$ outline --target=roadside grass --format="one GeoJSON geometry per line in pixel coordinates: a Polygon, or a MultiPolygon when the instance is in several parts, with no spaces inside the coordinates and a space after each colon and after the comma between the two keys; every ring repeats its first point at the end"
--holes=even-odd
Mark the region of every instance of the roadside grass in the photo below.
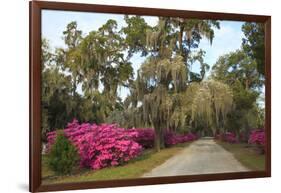
{"type": "Polygon", "coordinates": [[[239,161],[246,167],[254,171],[264,171],[265,169],[265,156],[264,154],[260,154],[256,151],[254,147],[250,145],[245,143],[233,144],[228,143],[219,141],[216,140],[216,144],[217,143],[223,147],[225,149],[233,154],[235,158],[239,161]]]}
{"type": "Polygon", "coordinates": [[[142,154],[136,158],[121,166],[114,167],[110,167],[95,171],[88,169],[79,169],[70,175],[60,176],[56,175],[53,171],[48,168],[47,161],[48,157],[45,155],[42,156],[42,183],[45,184],[66,183],[75,182],[80,182],[93,181],[106,180],[129,179],[141,177],[145,173],[150,171],[154,168],[160,165],[183,149],[191,144],[193,142],[188,142],[186,143],[180,144],[167,148],[163,149],[159,152],[156,152],[152,149],[144,150],[142,154]]]}

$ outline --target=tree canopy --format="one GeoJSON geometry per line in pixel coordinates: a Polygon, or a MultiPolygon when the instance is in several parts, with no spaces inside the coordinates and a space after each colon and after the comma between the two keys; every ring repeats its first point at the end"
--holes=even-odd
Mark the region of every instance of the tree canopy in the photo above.
{"type": "Polygon", "coordinates": [[[207,39],[210,45],[214,42],[215,29],[220,29],[220,22],[215,20],[206,20],[159,17],[156,26],[149,25],[142,16],[124,15],[125,25],[119,26],[117,21],[110,19],[98,28],[84,35],[77,22],[73,21],[68,24],[62,34],[65,45],[63,48],[51,48],[47,39],[42,38],[42,136],[44,141],[46,132],[62,128],[70,121],[75,118],[81,121],[116,123],[126,128],[139,127],[153,127],[155,131],[155,149],[158,151],[165,146],[164,141],[164,133],[168,131],[181,132],[203,132],[214,135],[217,131],[238,130],[242,128],[248,131],[251,127],[262,126],[264,119],[263,110],[257,101],[261,95],[264,83],[264,63],[263,26],[255,23],[245,23],[241,29],[245,35],[240,49],[221,56],[214,65],[206,63],[205,58],[206,51],[201,49],[199,45],[202,39],[207,39]],[[136,72],[132,58],[137,54],[145,60],[136,72]],[[125,98],[121,98],[118,94],[118,89],[126,88],[130,94],[125,98]],[[191,70],[193,65],[197,65],[198,71],[191,70]],[[212,66],[211,74],[207,76],[210,66],[212,66]]]}

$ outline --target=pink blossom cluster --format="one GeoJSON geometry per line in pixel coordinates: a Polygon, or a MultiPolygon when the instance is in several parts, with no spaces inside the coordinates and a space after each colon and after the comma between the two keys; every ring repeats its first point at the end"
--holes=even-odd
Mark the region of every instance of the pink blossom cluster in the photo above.
{"type": "Polygon", "coordinates": [[[133,137],[134,141],[135,141],[141,145],[142,145],[143,148],[152,148],[154,144],[154,133],[155,135],[154,129],[150,128],[134,128],[126,130],[129,133],[134,132],[132,133],[136,133],[135,137],[133,137]]]}
{"type": "Polygon", "coordinates": [[[224,141],[230,143],[237,143],[238,141],[238,140],[235,134],[231,132],[224,132],[226,133],[221,133],[216,135],[215,137],[216,139],[224,141]]]}
{"type": "Polygon", "coordinates": [[[251,131],[249,138],[248,143],[253,144],[255,144],[263,146],[265,145],[265,131],[262,129],[258,129],[251,131]]]}
{"type": "Polygon", "coordinates": [[[165,134],[164,138],[165,140],[165,145],[168,146],[174,145],[176,144],[183,143],[191,141],[198,139],[198,136],[194,134],[190,133],[184,134],[178,134],[174,132],[170,131],[167,131],[165,134]]]}
{"type": "MultiPolygon", "coordinates": [[[[136,128],[138,129],[132,128],[134,129],[128,129],[127,132],[136,132],[137,134],[135,138],[133,139],[145,148],[152,148],[154,145],[154,137],[155,133],[154,129],[150,128],[136,128]]],[[[178,134],[175,132],[170,131],[167,129],[164,134],[164,139],[166,147],[167,146],[169,146],[177,144],[195,140],[198,139],[198,135],[197,137],[196,135],[191,133],[183,134],[178,134]]]]}
{"type": "MultiPolygon", "coordinates": [[[[143,148],[152,148],[154,145],[155,130],[151,128],[136,128],[128,129],[120,128],[114,124],[103,124],[99,125],[87,123],[79,124],[78,120],[73,120],[73,122],[69,123],[65,129],[60,131],[76,146],[80,156],[80,163],[81,167],[91,168],[95,170],[110,166],[114,166],[122,164],[138,156],[141,152],[143,148]]],[[[197,136],[191,133],[185,134],[177,134],[174,132],[166,131],[164,137],[166,146],[169,146],[194,140],[198,138],[197,136]]],[[[48,151],[50,150],[55,141],[58,131],[54,131],[47,134],[48,143],[47,146],[48,151]]]]}
{"type": "MultiPolygon", "coordinates": [[[[122,164],[136,157],[140,154],[142,150],[142,146],[133,140],[137,134],[136,132],[126,132],[126,130],[122,128],[117,127],[117,125],[111,124],[104,124],[100,125],[92,124],[87,123],[79,124],[77,120],[72,121],[74,122],[68,124],[66,128],[63,130],[66,137],[71,140],[78,150],[80,157],[80,166],[85,167],[91,168],[95,170],[110,166],[114,166],[122,164]]],[[[48,133],[48,149],[55,142],[56,132],[48,133]]]]}

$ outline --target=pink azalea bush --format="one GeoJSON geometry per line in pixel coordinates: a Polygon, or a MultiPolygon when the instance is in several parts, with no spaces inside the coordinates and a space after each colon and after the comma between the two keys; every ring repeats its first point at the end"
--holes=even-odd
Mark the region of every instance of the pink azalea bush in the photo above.
{"type": "Polygon", "coordinates": [[[215,137],[216,139],[221,140],[225,142],[232,143],[238,143],[238,140],[235,134],[231,132],[224,132],[226,133],[221,133],[216,135],[215,137]]]}
{"type": "Polygon", "coordinates": [[[184,134],[178,134],[174,132],[168,131],[165,134],[164,138],[165,140],[165,145],[168,146],[174,145],[176,144],[183,143],[191,141],[198,139],[198,136],[194,134],[190,133],[184,134]]]}
{"type": "MultiPolygon", "coordinates": [[[[110,166],[114,166],[122,164],[136,157],[140,154],[142,150],[142,146],[133,140],[137,134],[136,132],[126,132],[126,130],[122,128],[117,127],[117,125],[104,124],[100,125],[86,123],[80,124],[75,119],[72,123],[68,124],[64,132],[65,136],[75,145],[78,150],[80,157],[80,166],[85,167],[91,168],[95,170],[110,166]]],[[[56,132],[52,132],[47,135],[48,141],[48,148],[50,148],[54,142],[56,137],[56,132]]]]}
{"type": "MultiPolygon", "coordinates": [[[[154,145],[154,136],[155,134],[154,129],[150,128],[136,128],[138,129],[132,128],[134,129],[129,129],[126,131],[131,132],[136,132],[137,134],[135,138],[133,139],[145,148],[152,148],[154,145]]],[[[165,145],[168,146],[175,145],[177,144],[195,140],[198,139],[198,135],[197,137],[196,135],[191,133],[183,134],[178,134],[167,129],[165,133],[164,134],[165,145]]]]}
{"type": "MultiPolygon", "coordinates": [[[[103,124],[99,125],[87,123],[79,124],[77,120],[73,120],[73,122],[69,123],[63,131],[64,135],[74,144],[78,151],[80,158],[80,166],[82,167],[91,168],[95,170],[110,166],[120,165],[138,156],[144,148],[152,148],[154,145],[154,137],[155,133],[153,128],[137,128],[128,129],[120,128],[114,124],[103,124]]],[[[196,135],[190,133],[186,134],[177,134],[174,132],[165,132],[165,145],[169,146],[190,141],[197,139],[196,135]]],[[[47,133],[48,144],[47,145],[47,149],[49,152],[57,137],[57,131],[47,133]]]]}
{"type": "Polygon", "coordinates": [[[250,144],[254,144],[261,147],[263,150],[265,146],[265,131],[262,129],[257,129],[252,131],[251,131],[248,142],[250,144]]]}
{"type": "Polygon", "coordinates": [[[150,128],[131,128],[133,129],[128,129],[127,132],[129,133],[131,132],[136,133],[135,137],[133,138],[134,140],[135,141],[141,145],[142,145],[143,148],[152,148],[154,144],[154,129],[150,128]]]}

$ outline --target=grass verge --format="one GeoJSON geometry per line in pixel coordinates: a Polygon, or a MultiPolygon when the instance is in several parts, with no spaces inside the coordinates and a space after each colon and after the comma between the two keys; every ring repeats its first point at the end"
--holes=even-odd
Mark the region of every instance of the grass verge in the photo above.
{"type": "Polygon", "coordinates": [[[73,175],[59,176],[55,175],[55,173],[49,169],[47,165],[47,161],[48,157],[46,156],[42,156],[42,183],[45,184],[63,183],[76,182],[96,181],[101,180],[111,180],[135,178],[141,177],[145,173],[160,165],[186,147],[191,143],[189,142],[187,143],[179,144],[162,150],[159,152],[155,152],[150,149],[144,151],[140,156],[135,159],[130,161],[124,165],[115,167],[110,167],[95,171],[88,169],[82,169],[75,171],[73,175]]]}
{"type": "Polygon", "coordinates": [[[264,171],[265,169],[265,156],[266,155],[257,153],[255,149],[251,146],[248,144],[243,143],[235,144],[225,143],[227,142],[216,141],[216,143],[217,143],[223,147],[223,148],[232,153],[237,160],[246,167],[254,171],[264,171]]]}

